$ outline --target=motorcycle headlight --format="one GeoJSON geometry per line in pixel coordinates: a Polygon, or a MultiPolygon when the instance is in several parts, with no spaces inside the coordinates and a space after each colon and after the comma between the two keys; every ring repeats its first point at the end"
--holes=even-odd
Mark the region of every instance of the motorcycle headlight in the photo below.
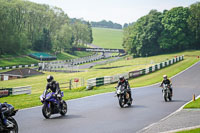
{"type": "Polygon", "coordinates": [[[117,94],[120,94],[122,92],[119,90],[117,90],[117,94]]]}
{"type": "Polygon", "coordinates": [[[41,102],[43,100],[43,96],[41,94],[40,98],[41,102]]]}
{"type": "Polygon", "coordinates": [[[43,102],[44,100],[44,98],[42,94],[40,97],[40,101],[43,102]]]}

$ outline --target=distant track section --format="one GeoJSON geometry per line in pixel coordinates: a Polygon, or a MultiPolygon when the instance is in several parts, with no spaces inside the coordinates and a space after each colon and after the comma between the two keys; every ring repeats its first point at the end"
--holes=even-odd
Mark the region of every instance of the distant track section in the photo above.
{"type": "Polygon", "coordinates": [[[101,48],[82,48],[74,47],[73,46],[72,51],[80,51],[93,52],[100,52],[113,53],[124,53],[126,52],[122,49],[115,49],[101,48]]]}

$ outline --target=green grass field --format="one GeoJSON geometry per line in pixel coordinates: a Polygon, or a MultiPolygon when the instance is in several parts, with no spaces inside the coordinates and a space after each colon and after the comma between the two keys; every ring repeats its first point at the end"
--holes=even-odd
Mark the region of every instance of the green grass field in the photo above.
{"type": "Polygon", "coordinates": [[[195,129],[189,130],[188,130],[176,132],[177,133],[200,133],[200,128],[195,129]]]}
{"type": "MultiPolygon", "coordinates": [[[[0,67],[11,66],[17,65],[21,65],[34,64],[40,62],[40,61],[27,56],[20,57],[10,56],[8,57],[6,57],[0,58],[0,67]]],[[[65,60],[78,58],[91,55],[93,54],[90,52],[75,51],[74,55],[73,55],[66,53],[63,52],[57,55],[57,60],[65,60]]]]}
{"type": "Polygon", "coordinates": [[[196,100],[189,103],[184,107],[185,109],[192,108],[200,108],[200,98],[196,99],[196,100]]]}
{"type": "Polygon", "coordinates": [[[93,44],[99,46],[103,48],[113,48],[120,49],[124,48],[122,46],[123,33],[123,30],[112,29],[104,28],[92,28],[93,36],[93,44]]]}
{"type": "MultiPolygon", "coordinates": [[[[122,60],[104,65],[99,65],[91,69],[89,69],[85,72],[75,73],[59,73],[47,72],[43,75],[14,80],[4,81],[0,81],[0,87],[8,88],[12,87],[25,86],[29,85],[32,86],[32,93],[33,94],[29,95],[9,96],[9,97],[0,98],[0,102],[7,102],[14,105],[15,107],[19,109],[36,106],[41,104],[39,100],[39,97],[42,93],[46,85],[46,76],[50,74],[54,76],[55,80],[61,83],[66,82],[74,78],[84,78],[86,82],[88,79],[98,77],[115,75],[126,72],[140,69],[145,68],[153,64],[148,64],[150,63],[164,61],[168,58],[170,59],[175,56],[180,55],[185,55],[185,59],[182,61],[171,66],[148,75],[129,80],[132,87],[136,87],[148,85],[162,81],[162,75],[167,73],[170,77],[185,69],[200,60],[193,56],[189,55],[200,55],[200,51],[188,51],[190,52],[185,52],[174,54],[155,56],[144,58],[139,58],[127,60],[122,60]],[[99,67],[116,66],[121,64],[126,67],[122,67],[110,69],[99,69],[99,67]]],[[[74,89],[73,90],[63,89],[65,93],[64,100],[72,99],[91,95],[96,94],[114,91],[115,84],[110,84],[112,85],[107,85],[99,87],[95,87],[92,91],[87,91],[84,89],[85,87],[74,89]]]]}
{"type": "Polygon", "coordinates": [[[31,58],[27,56],[23,56],[25,57],[16,57],[4,58],[0,58],[0,67],[11,66],[18,65],[22,65],[33,64],[38,63],[38,60],[31,58]]]}

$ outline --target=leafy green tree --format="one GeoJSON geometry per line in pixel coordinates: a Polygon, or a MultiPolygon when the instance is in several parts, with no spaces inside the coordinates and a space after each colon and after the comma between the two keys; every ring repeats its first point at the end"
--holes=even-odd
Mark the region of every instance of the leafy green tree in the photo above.
{"type": "Polygon", "coordinates": [[[0,55],[7,54],[16,54],[25,52],[29,49],[40,51],[46,51],[59,50],[60,51],[70,49],[74,45],[81,45],[87,43],[91,43],[93,39],[92,38],[92,34],[91,25],[84,21],[76,21],[74,25],[70,23],[70,19],[66,13],[60,8],[47,5],[43,4],[37,4],[29,1],[23,0],[0,0],[0,55]]]}
{"type": "Polygon", "coordinates": [[[159,39],[160,47],[162,50],[167,51],[180,51],[188,48],[191,46],[189,46],[191,42],[191,36],[188,27],[187,20],[189,16],[189,10],[190,9],[181,7],[177,7],[165,12],[164,16],[162,20],[162,24],[164,28],[159,39]]]}
{"type": "Polygon", "coordinates": [[[96,27],[107,28],[120,29],[122,29],[122,25],[118,24],[119,23],[114,23],[111,21],[110,21],[103,20],[98,22],[94,22],[92,21],[91,23],[92,27],[96,27]]]}
{"type": "Polygon", "coordinates": [[[125,28],[123,45],[128,52],[133,54],[135,56],[145,56],[154,55],[158,53],[159,51],[158,37],[159,37],[163,27],[162,26],[161,21],[162,17],[162,13],[158,12],[155,10],[151,10],[149,14],[145,16],[140,18],[134,25],[130,25],[129,27],[125,28]]]}
{"type": "Polygon", "coordinates": [[[196,3],[191,5],[189,9],[189,13],[190,13],[188,20],[189,28],[192,32],[191,34],[195,35],[194,36],[194,47],[198,49],[200,49],[200,2],[198,2],[196,3]]]}
{"type": "Polygon", "coordinates": [[[67,24],[64,24],[61,28],[61,30],[57,30],[57,33],[55,37],[54,38],[54,50],[57,54],[58,52],[60,53],[65,50],[68,49],[70,49],[72,46],[72,41],[71,43],[72,37],[72,31],[71,27],[67,24]]]}

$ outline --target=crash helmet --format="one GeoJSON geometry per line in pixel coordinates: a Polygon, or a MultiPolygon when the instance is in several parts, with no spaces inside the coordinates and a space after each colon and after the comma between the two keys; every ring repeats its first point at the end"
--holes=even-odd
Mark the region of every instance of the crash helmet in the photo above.
{"type": "Polygon", "coordinates": [[[167,75],[163,75],[163,79],[166,80],[167,79],[167,75]]]}
{"type": "Polygon", "coordinates": [[[119,78],[120,82],[124,82],[125,78],[124,80],[124,76],[120,76],[119,78]]]}
{"type": "Polygon", "coordinates": [[[52,75],[48,75],[47,78],[47,82],[49,82],[49,83],[53,81],[53,79],[54,79],[52,75]]]}

